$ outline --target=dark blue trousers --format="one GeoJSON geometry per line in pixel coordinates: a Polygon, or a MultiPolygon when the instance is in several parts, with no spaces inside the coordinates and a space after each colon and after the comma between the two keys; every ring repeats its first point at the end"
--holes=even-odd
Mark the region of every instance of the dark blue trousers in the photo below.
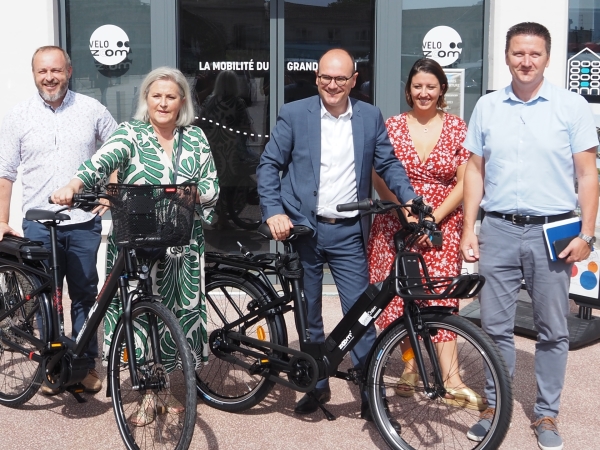
{"type": "MultiPolygon", "coordinates": [[[[306,298],[308,310],[308,323],[312,342],[324,342],[325,338],[322,314],[322,296],[323,266],[327,262],[339,294],[344,315],[355,303],[368,286],[369,281],[366,254],[359,220],[352,221],[333,224],[318,222],[315,236],[304,236],[298,240],[295,247],[299,254],[304,268],[304,293],[306,298]]],[[[359,340],[351,353],[353,363],[356,368],[364,368],[368,354],[376,339],[375,327],[371,324],[363,338],[359,340]]],[[[325,388],[328,384],[328,379],[318,381],[317,388],[325,388]]],[[[366,400],[365,394],[361,393],[362,399],[366,400]]]]}
{"type": "MultiPolygon", "coordinates": [[[[101,218],[97,217],[87,222],[57,227],[57,234],[59,270],[58,279],[62,282],[66,276],[71,305],[72,337],[76,338],[83,325],[89,311],[94,304],[97,294],[97,287],[99,279],[96,266],[98,249],[101,241],[101,218]]],[[[36,222],[23,220],[23,228],[25,237],[34,240],[43,242],[45,247],[50,248],[50,233],[46,227],[36,222]]],[[[90,369],[95,367],[94,359],[98,357],[98,344],[96,336],[90,342],[85,354],[90,360],[90,369]]]]}

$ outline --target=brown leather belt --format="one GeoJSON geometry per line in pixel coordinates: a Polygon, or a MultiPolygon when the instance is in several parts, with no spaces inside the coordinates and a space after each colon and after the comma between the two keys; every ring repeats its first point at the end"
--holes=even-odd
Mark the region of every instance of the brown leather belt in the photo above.
{"type": "Polygon", "coordinates": [[[514,224],[522,225],[529,224],[541,224],[554,222],[574,217],[572,212],[557,215],[549,216],[539,216],[521,215],[507,214],[491,211],[484,214],[498,217],[511,222],[514,224]]]}
{"type": "Polygon", "coordinates": [[[349,222],[357,220],[359,217],[358,215],[353,217],[347,218],[330,218],[317,215],[316,217],[318,222],[326,223],[331,224],[337,224],[349,222]]]}

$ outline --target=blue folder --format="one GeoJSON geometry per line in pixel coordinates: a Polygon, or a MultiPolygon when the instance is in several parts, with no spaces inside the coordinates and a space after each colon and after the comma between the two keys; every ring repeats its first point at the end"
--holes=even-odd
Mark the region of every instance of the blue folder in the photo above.
{"type": "Polygon", "coordinates": [[[556,261],[557,257],[553,243],[561,239],[577,236],[581,230],[581,217],[574,217],[567,219],[545,224],[543,226],[544,235],[552,261],[556,261]]]}

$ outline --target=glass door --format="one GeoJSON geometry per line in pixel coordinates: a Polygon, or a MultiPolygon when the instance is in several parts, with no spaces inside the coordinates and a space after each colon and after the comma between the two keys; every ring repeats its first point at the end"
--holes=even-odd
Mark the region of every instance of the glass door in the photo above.
{"type": "Polygon", "coordinates": [[[214,224],[205,228],[207,250],[236,251],[238,239],[253,251],[268,251],[268,243],[253,232],[261,222],[256,185],[256,167],[269,135],[270,47],[270,2],[262,0],[181,0],[179,4],[179,66],[188,79],[192,90],[197,118],[196,125],[202,128],[208,139],[217,168],[221,191],[214,224]]]}

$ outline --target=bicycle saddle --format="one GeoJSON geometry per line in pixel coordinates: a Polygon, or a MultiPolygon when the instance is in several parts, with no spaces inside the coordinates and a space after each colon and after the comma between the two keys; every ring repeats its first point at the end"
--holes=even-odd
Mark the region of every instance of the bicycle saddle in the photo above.
{"type": "MultiPolygon", "coordinates": [[[[290,234],[286,240],[287,241],[291,240],[299,236],[307,235],[313,232],[311,228],[302,225],[296,225],[290,230],[290,234]]],[[[272,240],[273,238],[269,227],[266,223],[262,223],[257,230],[259,234],[267,238],[272,240]]]]}
{"type": "Polygon", "coordinates": [[[69,215],[58,212],[40,209],[31,209],[26,212],[25,219],[31,221],[58,221],[71,220],[69,215]]]}

